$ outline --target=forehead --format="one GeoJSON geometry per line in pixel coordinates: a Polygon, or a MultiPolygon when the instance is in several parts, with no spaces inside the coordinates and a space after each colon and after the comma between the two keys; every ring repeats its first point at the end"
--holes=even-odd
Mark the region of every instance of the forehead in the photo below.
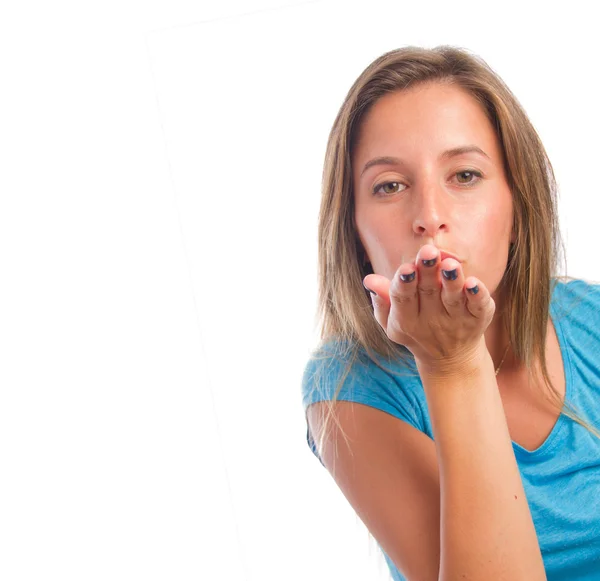
{"type": "Polygon", "coordinates": [[[362,119],[356,142],[355,156],[362,157],[370,155],[388,155],[399,148],[436,150],[474,142],[490,154],[498,155],[496,134],[484,110],[477,100],[461,87],[436,83],[431,83],[412,88],[387,94],[377,100],[362,119]]]}

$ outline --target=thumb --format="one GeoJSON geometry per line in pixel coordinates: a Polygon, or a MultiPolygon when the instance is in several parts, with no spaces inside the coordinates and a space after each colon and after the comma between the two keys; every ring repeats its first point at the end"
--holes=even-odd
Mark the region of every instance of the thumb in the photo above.
{"type": "Polygon", "coordinates": [[[390,281],[381,275],[369,274],[363,280],[363,285],[370,294],[372,303],[374,308],[374,314],[375,318],[385,331],[387,331],[387,325],[391,304],[389,294],[390,281]]]}

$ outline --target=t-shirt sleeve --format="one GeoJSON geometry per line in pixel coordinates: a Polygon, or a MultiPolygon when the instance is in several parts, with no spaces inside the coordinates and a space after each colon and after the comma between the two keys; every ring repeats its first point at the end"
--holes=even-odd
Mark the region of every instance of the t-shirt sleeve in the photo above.
{"type": "MultiPolygon", "coordinates": [[[[386,360],[379,362],[395,373],[389,373],[379,367],[363,353],[353,363],[350,356],[325,351],[328,355],[322,354],[309,360],[305,367],[302,380],[302,397],[305,414],[309,405],[316,402],[333,399],[339,384],[348,368],[347,374],[336,399],[364,404],[381,410],[415,427],[421,431],[425,431],[423,413],[416,394],[415,383],[419,379],[415,368],[400,369],[386,360]],[[397,376],[398,371],[403,375],[397,376]]],[[[306,437],[308,445],[320,462],[324,465],[311,434],[306,420],[306,437]]]]}

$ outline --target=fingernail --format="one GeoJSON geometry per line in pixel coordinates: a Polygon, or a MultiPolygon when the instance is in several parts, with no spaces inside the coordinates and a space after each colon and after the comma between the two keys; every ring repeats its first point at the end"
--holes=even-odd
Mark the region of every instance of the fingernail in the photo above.
{"type": "Polygon", "coordinates": [[[417,272],[413,272],[409,274],[400,274],[400,279],[404,282],[411,282],[414,280],[416,273],[417,272]]]}
{"type": "Polygon", "coordinates": [[[477,284],[476,286],[475,286],[471,288],[467,288],[467,292],[468,291],[472,294],[477,294],[479,289],[478,288],[477,284]]]}
{"type": "Polygon", "coordinates": [[[429,267],[434,266],[437,260],[437,257],[434,258],[429,260],[423,259],[422,262],[424,266],[429,267]]]}
{"type": "Polygon", "coordinates": [[[456,280],[457,276],[457,269],[449,270],[443,270],[442,268],[442,273],[445,279],[450,280],[456,280]]]}
{"type": "Polygon", "coordinates": [[[370,289],[363,283],[364,288],[368,291],[373,295],[377,296],[377,293],[374,291],[373,291],[370,289]]]}

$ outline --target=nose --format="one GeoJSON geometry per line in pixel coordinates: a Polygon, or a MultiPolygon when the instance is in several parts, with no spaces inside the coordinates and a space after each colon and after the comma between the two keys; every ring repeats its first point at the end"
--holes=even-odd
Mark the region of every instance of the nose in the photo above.
{"type": "Polygon", "coordinates": [[[448,231],[449,207],[447,203],[447,193],[438,185],[430,184],[415,191],[414,208],[413,231],[420,237],[426,237],[432,240],[438,239],[440,230],[448,231]]]}

